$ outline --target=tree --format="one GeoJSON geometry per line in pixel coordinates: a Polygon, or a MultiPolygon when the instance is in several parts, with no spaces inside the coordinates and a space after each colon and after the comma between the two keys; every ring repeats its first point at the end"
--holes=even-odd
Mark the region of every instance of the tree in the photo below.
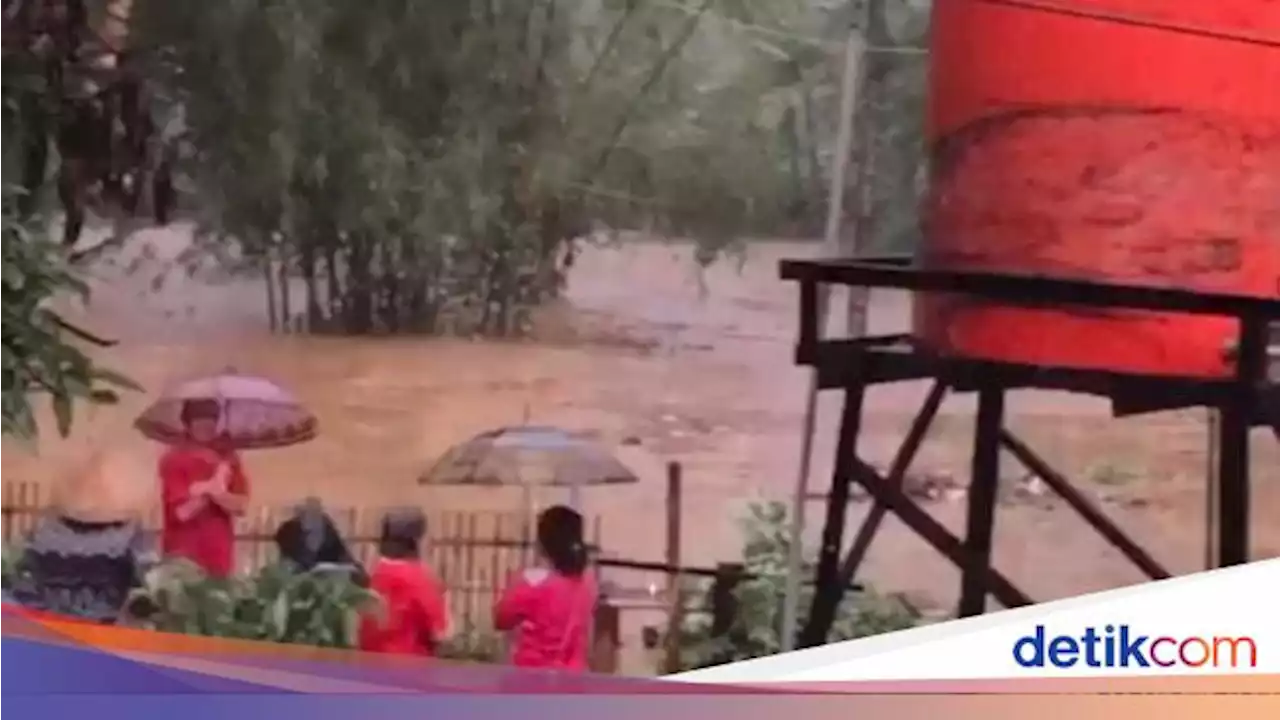
{"type": "Polygon", "coordinates": [[[855,157],[856,174],[850,180],[864,188],[864,194],[851,206],[857,210],[856,231],[867,234],[860,249],[868,254],[915,251],[921,240],[919,209],[926,186],[927,166],[924,138],[925,105],[928,57],[924,50],[928,32],[929,0],[884,0],[872,7],[865,33],[870,46],[859,123],[861,130],[855,157]]]}
{"type": "MultiPolygon", "coordinates": [[[[184,166],[206,204],[207,248],[234,246],[244,266],[301,278],[307,290],[303,315],[308,327],[353,333],[413,331],[512,334],[525,329],[529,310],[556,293],[577,241],[595,225],[629,229],[647,225],[700,238],[709,258],[751,228],[784,214],[796,193],[780,134],[782,111],[761,112],[779,104],[775,87],[749,80],[759,50],[738,42],[731,61],[714,60],[733,38],[708,20],[711,12],[742,15],[737,3],[715,0],[683,4],[637,0],[420,3],[392,0],[328,6],[294,0],[269,4],[245,0],[194,7],[151,0],[138,4],[136,32],[165,50],[163,83],[186,122],[184,166]]],[[[270,303],[280,313],[289,296],[273,294],[270,303]]]]}
{"type": "MultiPolygon", "coordinates": [[[[930,0],[873,0],[865,17],[862,3],[831,0],[817,3],[802,38],[770,35],[760,39],[779,60],[778,76],[801,96],[809,115],[826,119],[826,125],[809,132],[816,137],[818,176],[823,184],[834,166],[834,140],[839,110],[839,92],[843,63],[829,48],[842,44],[851,26],[861,33],[864,41],[863,76],[856,107],[855,139],[847,181],[846,209],[850,217],[846,224],[849,232],[861,233],[858,251],[869,254],[913,251],[920,242],[919,207],[925,187],[927,160],[923,141],[928,54],[925,50],[930,9],[930,0]]],[[[813,191],[825,200],[825,183],[813,191]]]]}
{"type": "MultiPolygon", "coordinates": [[[[20,185],[6,182],[3,187],[3,362],[0,379],[3,391],[3,435],[33,438],[39,433],[32,400],[43,395],[51,402],[58,431],[65,436],[70,431],[75,401],[115,402],[117,389],[137,387],[126,378],[96,365],[86,353],[85,346],[106,346],[112,343],[68,322],[49,306],[52,300],[68,294],[87,297],[87,289],[71,267],[67,249],[77,241],[90,196],[126,209],[135,208],[140,188],[141,155],[135,152],[143,141],[136,103],[128,99],[133,85],[117,73],[112,38],[120,38],[118,25],[97,23],[84,2],[44,2],[12,0],[4,4],[3,91],[4,177],[20,179],[20,185]],[[58,199],[65,216],[61,244],[49,238],[45,192],[51,165],[56,163],[58,199]],[[90,35],[107,44],[106,52],[84,41],[90,35]]],[[[123,3],[117,0],[105,8],[119,8],[123,3]]]]}
{"type": "Polygon", "coordinates": [[[138,67],[126,47],[132,0],[7,0],[4,9],[6,128],[13,150],[6,152],[5,169],[8,178],[19,177],[18,215],[25,220],[47,208],[48,185],[53,181],[58,207],[64,215],[61,243],[68,248],[76,244],[90,212],[116,218],[134,216],[149,207],[159,221],[166,222],[171,201],[169,164],[164,160],[164,148],[155,142],[148,92],[138,67]]]}

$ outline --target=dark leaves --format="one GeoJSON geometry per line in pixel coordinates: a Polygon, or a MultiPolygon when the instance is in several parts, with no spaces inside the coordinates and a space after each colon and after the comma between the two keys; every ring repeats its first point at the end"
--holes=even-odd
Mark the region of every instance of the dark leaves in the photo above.
{"type": "MultiPolygon", "coordinates": [[[[141,212],[143,196],[158,196],[163,204],[153,211],[167,221],[173,187],[162,173],[151,173],[155,153],[167,153],[166,143],[156,140],[157,128],[151,119],[152,99],[143,84],[137,58],[124,50],[124,35],[128,29],[128,8],[108,3],[109,11],[126,13],[126,17],[106,19],[104,14],[84,12],[83,0],[66,4],[79,12],[37,12],[39,23],[5,15],[5,170],[21,178],[24,196],[17,216],[27,222],[38,212],[51,179],[64,220],[61,242],[66,248],[76,245],[89,215],[121,213],[132,218],[141,212]]],[[[43,7],[49,3],[25,2],[23,7],[43,7]]]]}
{"type": "Polygon", "coordinates": [[[64,436],[71,430],[76,402],[104,403],[117,401],[116,389],[139,389],[135,383],[117,373],[97,367],[81,346],[106,346],[113,343],[67,321],[47,306],[52,300],[69,295],[87,296],[88,287],[72,273],[60,248],[44,234],[32,230],[38,221],[20,222],[15,213],[20,190],[7,184],[4,188],[3,263],[3,293],[0,304],[3,315],[3,369],[0,373],[3,389],[3,434],[31,439],[39,433],[32,404],[42,397],[49,401],[57,431],[64,436]]]}

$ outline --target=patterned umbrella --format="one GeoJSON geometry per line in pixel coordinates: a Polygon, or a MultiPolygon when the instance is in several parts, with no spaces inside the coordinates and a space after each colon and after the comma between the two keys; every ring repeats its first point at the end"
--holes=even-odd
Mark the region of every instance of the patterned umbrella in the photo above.
{"type": "Polygon", "coordinates": [[[181,440],[185,433],[180,413],[185,400],[216,400],[222,407],[220,422],[222,434],[232,449],[258,449],[283,447],[309,441],[317,435],[317,419],[285,390],[263,378],[231,373],[184,382],[160,399],[136,419],[134,426],[147,437],[161,442],[172,443],[181,440]]]}
{"type": "Polygon", "coordinates": [[[525,487],[554,486],[577,488],[593,485],[633,483],[638,481],[637,477],[609,452],[598,444],[553,427],[521,426],[502,428],[484,433],[450,450],[429,470],[418,478],[419,485],[461,484],[499,486],[508,485],[525,487]]]}

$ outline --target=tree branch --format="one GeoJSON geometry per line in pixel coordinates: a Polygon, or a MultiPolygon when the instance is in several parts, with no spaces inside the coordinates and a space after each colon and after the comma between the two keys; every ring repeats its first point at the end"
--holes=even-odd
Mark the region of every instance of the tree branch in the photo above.
{"type": "Polygon", "coordinates": [[[101,348],[108,348],[117,345],[119,341],[107,339],[97,335],[74,324],[55,314],[54,319],[55,324],[62,330],[84,341],[101,348]]]}
{"type": "Polygon", "coordinates": [[[629,100],[612,132],[608,143],[597,159],[591,170],[586,176],[584,182],[590,184],[607,163],[632,119],[631,115],[639,102],[660,79],[668,66],[680,53],[696,31],[702,17],[715,0],[704,0],[695,12],[690,15],[676,40],[671,43],[653,65],[643,84],[629,100]]]}

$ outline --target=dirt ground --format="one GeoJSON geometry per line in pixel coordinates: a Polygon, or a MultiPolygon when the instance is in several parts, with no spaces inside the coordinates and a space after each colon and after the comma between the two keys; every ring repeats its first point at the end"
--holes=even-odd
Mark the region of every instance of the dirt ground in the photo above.
{"type": "MultiPolygon", "coordinates": [[[[575,266],[566,303],[545,313],[539,342],[502,343],[408,339],[347,339],[268,336],[264,331],[262,288],[251,281],[215,282],[173,271],[155,288],[152,281],[188,238],[178,230],[144,232],[125,254],[98,268],[91,317],[94,328],[122,340],[105,358],[153,391],[179,379],[231,367],[276,378],[311,406],[322,421],[322,437],[305,447],[252,454],[247,459],[260,503],[286,504],[313,493],[335,506],[416,502],[442,509],[516,507],[518,493],[416,487],[414,477],[450,446],[482,430],[523,420],[598,432],[643,479],[635,486],[598,488],[586,494],[587,511],[601,515],[607,552],[648,561],[662,558],[663,463],[678,459],[686,468],[684,556],[696,565],[734,558],[740,546],[737,522],[751,500],[788,499],[796,476],[807,373],[791,363],[797,310],[795,288],[776,279],[776,260],[815,253],[810,243],[757,243],[742,263],[729,260],[698,274],[687,247],[649,242],[586,252],[575,266]]],[[[1179,574],[1203,567],[1206,447],[1205,412],[1164,413],[1139,419],[1111,420],[1105,403],[1079,396],[1027,392],[1010,399],[1009,425],[1092,494],[1170,569],[1179,574]]],[[[1142,576],[1067,508],[1047,495],[1008,502],[997,513],[997,565],[1036,599],[1058,598],[1140,581],[1142,576]]],[[[958,572],[892,518],[874,543],[863,579],[884,590],[907,592],[924,607],[951,608],[957,595],[958,572]]],[[[70,443],[82,442],[93,428],[124,428],[148,398],[134,395],[119,407],[95,411],[70,441],[45,440],[36,455],[6,441],[3,479],[49,480],[70,443]]],[[[1257,558],[1280,556],[1280,454],[1273,436],[1255,435],[1253,549],[1257,558]]],[[[868,460],[886,464],[927,389],[919,383],[873,390],[861,450],[868,460]]],[[[972,399],[949,399],[913,470],[963,481],[972,429],[972,399]]],[[[831,463],[837,398],[826,398],[821,407],[812,486],[825,491],[831,463]]],[[[888,294],[876,297],[871,318],[873,330],[906,329],[909,300],[888,294]]],[[[932,515],[957,532],[963,527],[963,501],[951,498],[931,504],[932,515]]],[[[1026,473],[1007,457],[1004,470],[1012,486],[1026,473]]],[[[851,529],[870,507],[863,502],[850,507],[851,529]]],[[[810,537],[816,534],[822,508],[809,507],[810,537]]],[[[131,451],[155,453],[144,440],[130,439],[131,451]]],[[[650,581],[619,574],[624,585],[650,581]]]]}

